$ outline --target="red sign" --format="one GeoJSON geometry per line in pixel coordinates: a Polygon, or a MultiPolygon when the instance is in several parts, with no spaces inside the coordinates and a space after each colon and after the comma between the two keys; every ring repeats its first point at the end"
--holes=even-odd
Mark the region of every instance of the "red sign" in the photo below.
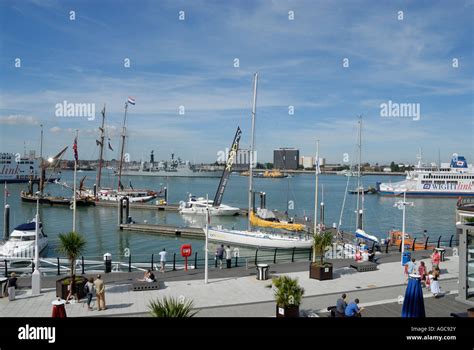
{"type": "Polygon", "coordinates": [[[185,244],[181,246],[181,253],[182,257],[188,257],[192,255],[192,246],[189,244],[185,244]]]}
{"type": "Polygon", "coordinates": [[[182,244],[180,251],[181,249],[181,254],[185,259],[185,271],[189,270],[187,269],[188,261],[188,257],[190,257],[192,253],[192,248],[190,244],[184,244],[183,246],[182,244]]]}

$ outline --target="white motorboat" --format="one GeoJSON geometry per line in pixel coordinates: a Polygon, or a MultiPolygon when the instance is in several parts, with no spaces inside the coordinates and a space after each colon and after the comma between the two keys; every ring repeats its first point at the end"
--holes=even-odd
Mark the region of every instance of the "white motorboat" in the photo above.
{"type": "Polygon", "coordinates": [[[179,210],[180,214],[191,215],[206,215],[207,208],[209,208],[209,214],[212,216],[233,216],[238,214],[240,209],[238,208],[223,204],[221,204],[218,206],[213,206],[213,201],[202,197],[196,198],[195,196],[191,196],[187,202],[181,201],[179,206],[179,210]]]}
{"type": "MultiPolygon", "coordinates": [[[[30,259],[35,257],[35,252],[36,222],[34,221],[17,226],[12,232],[8,240],[4,244],[0,246],[0,257],[5,258],[26,258],[30,259]]],[[[41,222],[39,224],[39,237],[38,244],[40,253],[48,246],[48,238],[46,234],[44,234],[41,222]]]]}
{"type": "Polygon", "coordinates": [[[313,243],[312,237],[306,234],[292,233],[274,233],[258,231],[238,230],[232,230],[224,229],[220,226],[208,228],[208,237],[209,241],[223,243],[233,244],[243,246],[248,246],[264,248],[280,248],[284,249],[299,248],[310,248],[313,243]]]}

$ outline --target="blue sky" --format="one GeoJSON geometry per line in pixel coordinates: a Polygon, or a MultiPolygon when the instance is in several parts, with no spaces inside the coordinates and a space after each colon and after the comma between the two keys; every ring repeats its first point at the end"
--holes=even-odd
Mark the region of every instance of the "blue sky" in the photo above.
{"type": "Polygon", "coordinates": [[[118,139],[127,95],[136,97],[136,105],[129,107],[127,151],[133,159],[147,158],[153,148],[158,159],[168,158],[171,152],[191,161],[215,161],[218,152],[230,146],[237,124],[243,129],[243,147],[249,144],[253,73],[259,71],[256,141],[259,161],[271,161],[273,148],[298,147],[301,155],[314,155],[315,140],[320,139],[321,154],[330,162],[342,162],[344,153],[355,154],[358,114],[363,115],[363,160],[374,162],[414,162],[419,147],[423,148],[426,160],[437,161],[439,148],[444,162],[456,151],[474,162],[474,28],[474,1],[296,1],[292,0],[232,1],[111,1],[67,1],[51,0],[19,1],[0,0],[0,151],[21,152],[25,149],[38,149],[39,124],[43,123],[45,132],[44,153],[52,154],[73,141],[75,129],[79,129],[79,152],[82,159],[97,158],[96,141],[100,108],[107,103],[107,129],[115,149],[106,158],[117,157],[118,139]],[[380,104],[389,100],[400,103],[420,103],[421,114],[419,122],[409,118],[381,118],[380,104]],[[55,104],[65,101],[76,103],[96,103],[96,119],[55,117],[55,104]],[[21,58],[21,68],[15,68],[15,58],[21,58]],[[349,58],[349,68],[343,68],[343,58],[349,58]],[[131,60],[130,68],[124,68],[124,58],[131,60]],[[295,115],[288,115],[288,106],[294,106],[295,115]],[[185,11],[185,21],[179,21],[180,10],[185,11]],[[452,67],[453,58],[458,58],[459,68],[452,67]],[[177,108],[185,106],[185,115],[179,115],[177,108]],[[288,11],[294,11],[294,20],[288,20],[288,11]],[[239,58],[240,67],[234,68],[234,58],[239,58]],[[398,11],[403,11],[404,19],[398,21],[398,11]],[[75,11],[75,21],[70,20],[70,11],[75,11]]]}

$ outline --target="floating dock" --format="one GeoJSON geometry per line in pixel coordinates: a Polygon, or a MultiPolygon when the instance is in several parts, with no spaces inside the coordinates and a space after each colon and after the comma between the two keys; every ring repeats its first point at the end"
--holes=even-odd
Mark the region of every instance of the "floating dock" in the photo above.
{"type": "Polygon", "coordinates": [[[120,224],[119,226],[120,230],[135,231],[172,236],[180,237],[205,239],[205,236],[203,228],[183,227],[175,226],[171,225],[157,224],[120,224]]]}
{"type": "MultiPolygon", "coordinates": [[[[174,212],[178,212],[179,208],[179,204],[158,204],[136,203],[129,203],[129,207],[132,209],[148,210],[167,211],[174,212]]],[[[96,201],[96,206],[107,207],[117,207],[119,203],[110,201],[96,201]]],[[[238,215],[247,216],[248,214],[248,209],[240,208],[238,215]]]]}

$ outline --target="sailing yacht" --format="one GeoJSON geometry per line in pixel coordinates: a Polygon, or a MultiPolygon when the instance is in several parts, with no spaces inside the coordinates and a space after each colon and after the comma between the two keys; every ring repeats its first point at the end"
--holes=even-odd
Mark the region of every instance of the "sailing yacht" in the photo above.
{"type": "MultiPolygon", "coordinates": [[[[129,98],[125,104],[125,111],[121,139],[122,137],[119,168],[117,172],[118,176],[118,189],[114,189],[109,187],[102,187],[101,182],[103,162],[103,158],[105,141],[105,113],[106,105],[101,112],[102,116],[102,123],[100,128],[99,126],[100,136],[100,140],[96,140],[96,144],[100,147],[99,158],[99,163],[97,171],[96,186],[94,189],[81,190],[81,193],[85,193],[89,197],[97,201],[109,201],[116,202],[127,196],[130,202],[147,202],[157,198],[158,194],[156,191],[143,189],[124,188],[121,182],[123,164],[126,130],[126,121],[128,106],[130,102],[135,100],[129,98]]],[[[110,145],[109,143],[109,149],[112,149],[110,145]]]]}
{"type": "Polygon", "coordinates": [[[188,202],[181,201],[179,204],[179,213],[186,215],[206,215],[207,210],[209,210],[209,215],[214,216],[233,216],[238,214],[240,210],[239,208],[223,204],[219,204],[219,206],[214,206],[213,201],[202,197],[195,198],[197,197],[190,195],[188,202]]]}
{"type": "MultiPolygon", "coordinates": [[[[209,241],[246,246],[266,248],[281,248],[285,249],[292,248],[310,248],[313,242],[312,238],[305,234],[297,233],[277,233],[261,231],[253,231],[249,214],[248,230],[232,230],[226,229],[221,226],[213,227],[208,227],[208,236],[209,241]]],[[[250,156],[249,171],[249,194],[248,203],[249,213],[253,212],[252,203],[253,158],[255,122],[258,73],[255,73],[254,78],[253,98],[252,119],[251,148],[249,152],[250,156]]]]}

